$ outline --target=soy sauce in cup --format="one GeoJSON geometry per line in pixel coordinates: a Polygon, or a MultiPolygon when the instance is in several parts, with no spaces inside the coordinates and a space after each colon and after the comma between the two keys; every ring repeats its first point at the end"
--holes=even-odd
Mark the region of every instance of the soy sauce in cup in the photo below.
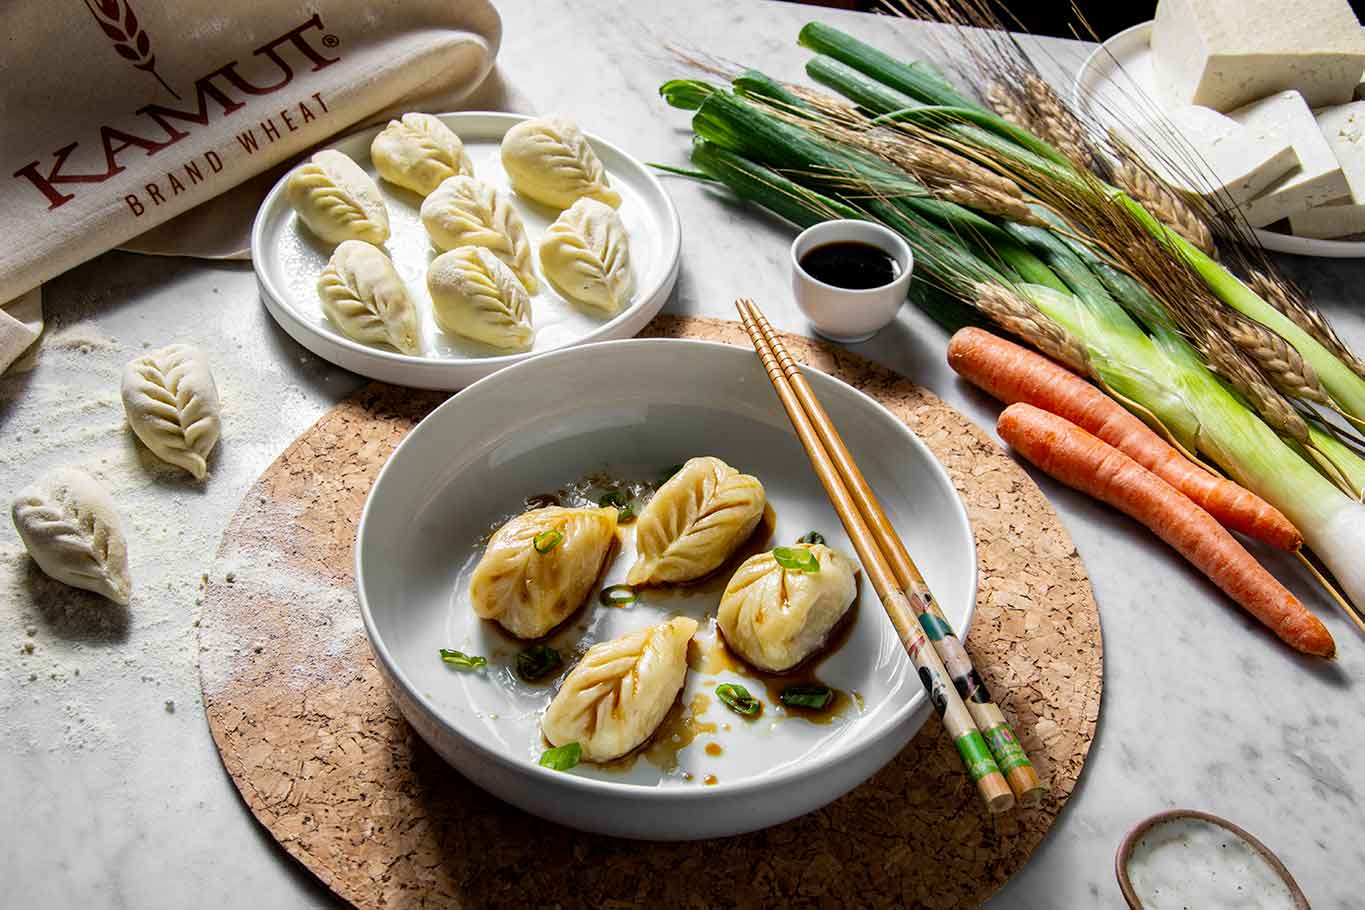
{"type": "Polygon", "coordinates": [[[898,277],[900,270],[898,262],[884,250],[872,244],[858,241],[835,241],[816,246],[804,254],[799,261],[800,267],[813,278],[831,286],[853,290],[864,290],[878,288],[892,283],[898,277]]]}

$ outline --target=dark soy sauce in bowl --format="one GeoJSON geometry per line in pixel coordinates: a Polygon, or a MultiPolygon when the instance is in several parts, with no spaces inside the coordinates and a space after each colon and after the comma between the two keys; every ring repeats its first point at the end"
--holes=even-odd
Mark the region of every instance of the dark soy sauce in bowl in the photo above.
{"type": "Polygon", "coordinates": [[[827,285],[850,290],[867,290],[883,287],[895,281],[901,270],[896,259],[881,248],[872,244],[856,241],[836,241],[812,248],[799,258],[799,265],[810,277],[827,285]]]}

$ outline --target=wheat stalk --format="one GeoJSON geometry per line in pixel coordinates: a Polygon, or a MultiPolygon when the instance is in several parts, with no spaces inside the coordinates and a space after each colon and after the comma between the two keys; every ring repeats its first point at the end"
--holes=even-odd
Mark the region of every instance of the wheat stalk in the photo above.
{"type": "Polygon", "coordinates": [[[1254,292],[1349,367],[1358,375],[1365,379],[1365,362],[1355,355],[1339,337],[1319,311],[1306,301],[1294,288],[1278,278],[1259,270],[1251,270],[1246,283],[1254,292]]]}
{"type": "Polygon", "coordinates": [[[1121,153],[1113,170],[1114,182],[1153,216],[1207,254],[1213,255],[1216,251],[1213,235],[1206,220],[1199,215],[1185,198],[1129,155],[1121,153]]]}
{"type": "Polygon", "coordinates": [[[1087,351],[1081,342],[1031,304],[1004,286],[982,282],[975,285],[974,303],[978,309],[1003,328],[1028,342],[1053,359],[1065,365],[1080,375],[1098,380],[1098,376],[1091,364],[1087,351]]]}
{"type": "Polygon", "coordinates": [[[1034,74],[1027,74],[1022,81],[1022,92],[1033,114],[1031,128],[1073,162],[1087,170],[1094,171],[1098,162],[1085,127],[1058,96],[1050,84],[1034,74]]]}
{"type": "Polygon", "coordinates": [[[1334,409],[1334,403],[1322,386],[1312,366],[1305,361],[1299,351],[1278,334],[1228,308],[1209,305],[1205,313],[1212,326],[1253,362],[1276,389],[1287,397],[1301,399],[1334,409]]]}

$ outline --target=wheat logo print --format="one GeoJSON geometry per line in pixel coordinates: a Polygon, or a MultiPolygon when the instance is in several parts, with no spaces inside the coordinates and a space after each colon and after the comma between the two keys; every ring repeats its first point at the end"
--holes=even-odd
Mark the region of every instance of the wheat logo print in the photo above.
{"type": "Polygon", "coordinates": [[[114,50],[122,57],[132,63],[135,68],[149,73],[172,95],[179,101],[180,95],[165,82],[155,68],[155,59],[148,34],[142,29],[131,5],[131,0],[85,0],[86,6],[94,16],[98,25],[113,43],[114,50]]]}

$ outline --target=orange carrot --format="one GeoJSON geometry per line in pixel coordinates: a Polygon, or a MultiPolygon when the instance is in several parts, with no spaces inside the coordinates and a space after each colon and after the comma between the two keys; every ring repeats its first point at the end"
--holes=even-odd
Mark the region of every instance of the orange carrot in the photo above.
{"type": "Polygon", "coordinates": [[[1046,357],[978,328],[963,328],[951,338],[948,355],[949,365],[967,380],[1007,404],[1026,402],[1069,420],[1118,449],[1173,486],[1230,529],[1289,552],[1297,551],[1303,544],[1301,533],[1281,512],[1251,492],[1192,463],[1146,425],[1097,388],[1046,357]]]}
{"type": "Polygon", "coordinates": [[[1111,505],[1147,526],[1285,642],[1303,653],[1333,657],[1336,645],[1326,627],[1243,548],[1227,530],[1179,491],[1122,452],[1065,419],[1023,402],[1007,406],[997,422],[998,433],[1022,456],[1059,481],[1111,505]]]}

